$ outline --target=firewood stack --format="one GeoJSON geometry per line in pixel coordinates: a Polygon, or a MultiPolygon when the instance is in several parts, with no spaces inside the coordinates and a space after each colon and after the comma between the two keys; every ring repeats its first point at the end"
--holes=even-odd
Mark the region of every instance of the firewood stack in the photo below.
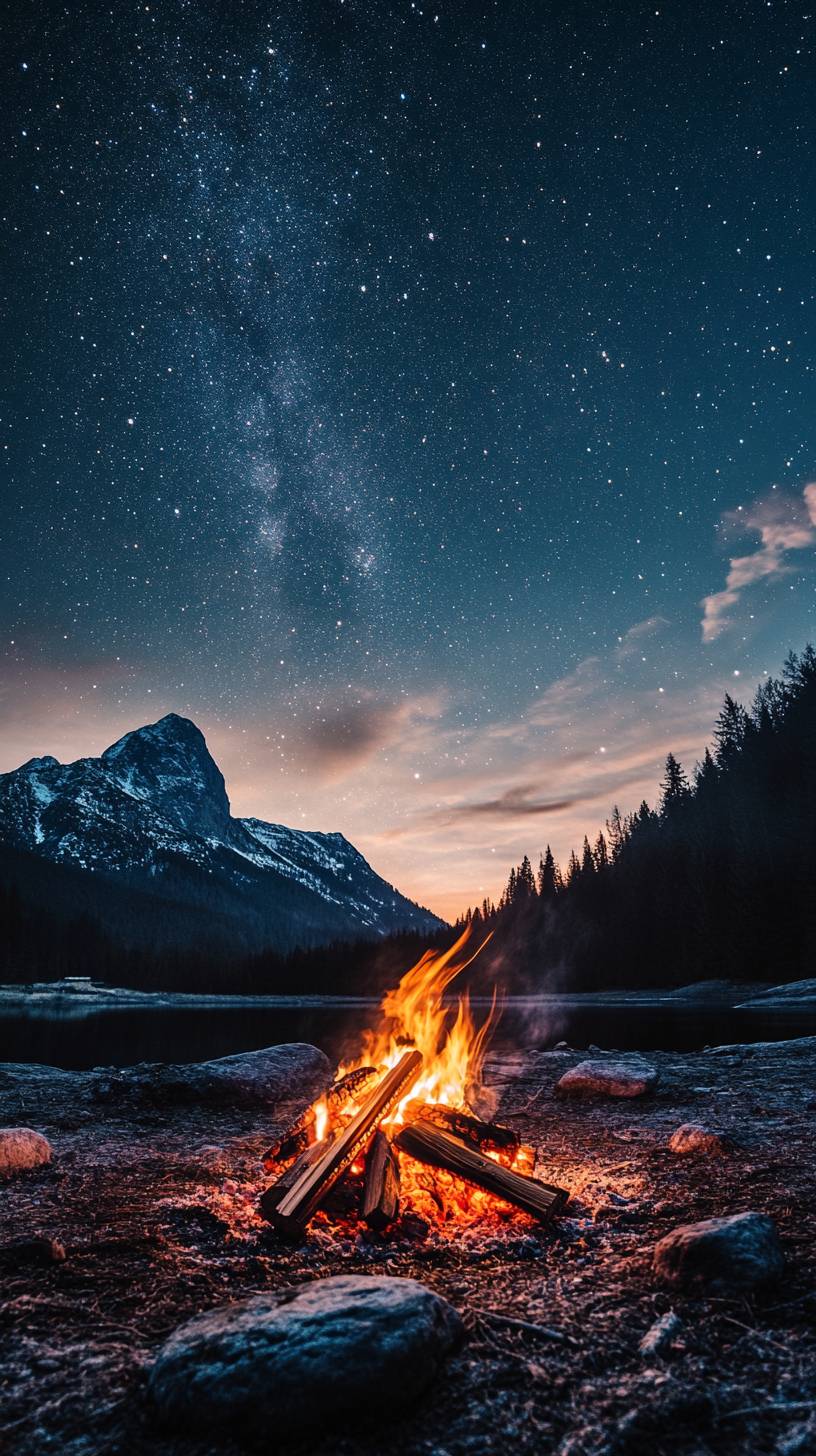
{"type": "Polygon", "coordinates": [[[406,1155],[432,1169],[442,1170],[543,1222],[562,1207],[567,1198],[566,1191],[531,1177],[535,1159],[533,1150],[521,1144],[512,1129],[480,1120],[468,1110],[404,1099],[419,1076],[423,1059],[417,1050],[407,1050],[392,1069],[382,1074],[370,1066],[353,1071],[336,1082],[323,1102],[326,1134],[319,1138],[317,1109],[309,1108],[264,1155],[264,1167],[279,1174],[260,1199],[260,1213],[284,1239],[299,1240],[316,1211],[324,1206],[350,1170],[363,1175],[359,1215],[371,1229],[381,1232],[396,1220],[400,1210],[400,1155],[406,1155]],[[402,1102],[404,1122],[390,1122],[402,1102]]]}

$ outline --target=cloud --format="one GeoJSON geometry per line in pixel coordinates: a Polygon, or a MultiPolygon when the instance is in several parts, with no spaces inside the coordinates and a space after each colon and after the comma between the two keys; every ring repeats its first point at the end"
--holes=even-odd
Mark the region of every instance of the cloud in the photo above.
{"type": "Polygon", "coordinates": [[[760,581],[773,581],[786,575],[792,568],[787,554],[816,546],[816,482],[804,486],[802,500],[780,492],[756,503],[746,513],[741,510],[728,513],[722,522],[727,531],[757,532],[761,544],[751,553],[731,558],[724,588],[703,598],[702,636],[705,642],[713,641],[733,624],[732,612],[739,602],[744,591],[760,581]]]}
{"type": "MultiPolygon", "coordinates": [[[[574,798],[549,799],[544,797],[534,797],[538,785],[520,784],[508,788],[496,798],[474,801],[467,801],[434,808],[418,816],[413,825],[420,821],[423,826],[435,825],[441,827],[448,827],[481,819],[506,820],[513,822],[531,816],[544,816],[558,813],[573,807],[578,801],[574,798]]],[[[391,837],[400,837],[401,831],[391,831],[391,837]]]]}
{"type": "Polygon", "coordinates": [[[624,660],[635,652],[642,652],[644,643],[662,634],[671,625],[668,619],[660,615],[654,615],[630,627],[623,636],[619,637],[615,655],[618,660],[624,660]]]}
{"type": "Polygon", "coordinates": [[[316,711],[293,750],[298,764],[324,783],[335,782],[360,768],[382,751],[388,748],[419,752],[429,728],[439,717],[443,709],[442,696],[431,693],[395,701],[358,690],[355,699],[342,698],[326,703],[316,711]]]}

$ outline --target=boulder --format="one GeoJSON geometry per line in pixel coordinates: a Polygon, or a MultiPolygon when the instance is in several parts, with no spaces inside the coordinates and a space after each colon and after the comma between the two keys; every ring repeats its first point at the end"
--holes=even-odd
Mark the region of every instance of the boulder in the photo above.
{"type": "Polygon", "coordinates": [[[435,1376],[445,1358],[463,1338],[462,1320],[449,1304],[419,1282],[406,1278],[346,1275],[312,1282],[281,1294],[267,1293],[208,1311],[180,1327],[161,1348],[149,1377],[149,1391],[162,1422],[186,1431],[239,1433],[273,1443],[320,1427],[332,1431],[347,1418],[357,1427],[362,1416],[396,1409],[412,1402],[435,1376]]]}
{"type": "Polygon", "coordinates": [[[36,1168],[49,1163],[52,1157],[52,1148],[47,1139],[39,1133],[29,1128],[20,1127],[0,1129],[0,1177],[9,1176],[36,1168]]]}
{"type": "Polygon", "coordinates": [[[733,1144],[730,1138],[716,1130],[699,1123],[686,1123],[677,1128],[669,1140],[668,1146],[671,1151],[680,1155],[698,1153],[710,1156],[720,1156],[732,1149],[733,1144]]]}
{"type": "Polygon", "coordinates": [[[658,1079],[657,1071],[647,1063],[633,1059],[618,1059],[606,1061],[590,1060],[579,1063],[564,1074],[556,1085],[555,1091],[562,1096],[606,1096],[618,1098],[631,1098],[643,1095],[654,1088],[658,1079]]]}
{"type": "Polygon", "coordinates": [[[654,1248],[653,1267],[656,1274],[672,1284],[704,1284],[713,1289],[746,1288],[763,1283],[781,1275],[784,1267],[784,1259],[775,1224],[769,1216],[751,1211],[679,1226],[659,1241],[654,1248]]]}
{"type": "Polygon", "coordinates": [[[294,1100],[309,1101],[319,1096],[331,1083],[331,1064],[322,1051],[304,1042],[239,1053],[200,1063],[182,1064],[142,1064],[104,1075],[97,1085],[97,1096],[103,1101],[130,1094],[150,1103],[202,1103],[214,1105],[272,1105],[294,1100]]]}

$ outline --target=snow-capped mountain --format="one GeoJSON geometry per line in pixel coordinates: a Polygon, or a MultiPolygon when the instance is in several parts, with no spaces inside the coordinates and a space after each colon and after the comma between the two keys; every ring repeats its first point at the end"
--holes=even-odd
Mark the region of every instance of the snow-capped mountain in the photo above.
{"type": "Polygon", "coordinates": [[[0,776],[0,844],[94,876],[98,891],[107,882],[131,888],[143,904],[145,892],[168,908],[166,915],[149,915],[152,941],[190,943],[191,910],[202,940],[220,939],[244,948],[267,945],[283,950],[340,938],[384,935],[396,930],[434,931],[442,922],[384,882],[342,834],[298,831],[259,820],[232,818],[223,777],[196,724],[171,713],[155,723],[128,733],[99,756],[63,765],[50,756],[30,760],[15,771],[0,776]]]}

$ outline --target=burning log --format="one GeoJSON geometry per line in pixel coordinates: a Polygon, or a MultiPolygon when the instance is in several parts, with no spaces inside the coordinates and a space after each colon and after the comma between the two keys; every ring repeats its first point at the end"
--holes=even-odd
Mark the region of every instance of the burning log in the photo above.
{"type": "Polygon", "coordinates": [[[423,1058],[418,1051],[410,1051],[403,1054],[398,1063],[382,1078],[368,1095],[359,1111],[329,1145],[318,1159],[306,1167],[290,1189],[264,1214],[279,1232],[290,1237],[300,1237],[309,1220],[357,1154],[365,1147],[378,1125],[399,1102],[403,1094],[417,1078],[423,1058]]]}
{"type": "Polygon", "coordinates": [[[538,1218],[542,1221],[563,1206],[568,1196],[565,1190],[546,1184],[501,1165],[424,1119],[420,1119],[401,1128],[395,1140],[399,1149],[422,1162],[445,1170],[538,1218]]]}
{"type": "MultiPolygon", "coordinates": [[[[263,1154],[262,1163],[267,1171],[272,1171],[280,1163],[296,1157],[317,1140],[316,1128],[317,1116],[316,1106],[312,1105],[304,1111],[263,1154]]],[[[367,1092],[379,1076],[377,1069],[372,1067],[361,1067],[353,1070],[337,1080],[325,1096],[325,1107],[330,1114],[341,1110],[346,1103],[367,1092]]]]}
{"type": "Polygon", "coordinates": [[[353,1101],[367,1094],[381,1075],[375,1067],[365,1066],[350,1071],[335,1082],[326,1095],[326,1101],[330,1111],[341,1110],[347,1101],[353,1101]]]}
{"type": "Polygon", "coordinates": [[[367,1154],[362,1204],[362,1217],[371,1229],[382,1231],[397,1217],[399,1211],[400,1179],[398,1159],[386,1133],[379,1128],[372,1140],[367,1154]]]}
{"type": "Polygon", "coordinates": [[[498,1124],[484,1122],[471,1114],[439,1104],[427,1104],[413,1099],[406,1105],[405,1116],[408,1121],[424,1120],[432,1123],[482,1152],[487,1148],[504,1151],[512,1157],[519,1148],[519,1140],[515,1131],[498,1124]]]}
{"type": "Polygon", "coordinates": [[[285,1195],[294,1185],[306,1170],[320,1158],[329,1146],[329,1140],[312,1143],[276,1180],[262,1195],[259,1204],[262,1215],[269,1222],[271,1213],[285,1195]]]}
{"type": "Polygon", "coordinates": [[[306,1109],[281,1135],[276,1142],[272,1143],[262,1156],[262,1162],[265,1169],[270,1172],[280,1163],[296,1157],[316,1141],[316,1112],[313,1106],[306,1109]]]}

